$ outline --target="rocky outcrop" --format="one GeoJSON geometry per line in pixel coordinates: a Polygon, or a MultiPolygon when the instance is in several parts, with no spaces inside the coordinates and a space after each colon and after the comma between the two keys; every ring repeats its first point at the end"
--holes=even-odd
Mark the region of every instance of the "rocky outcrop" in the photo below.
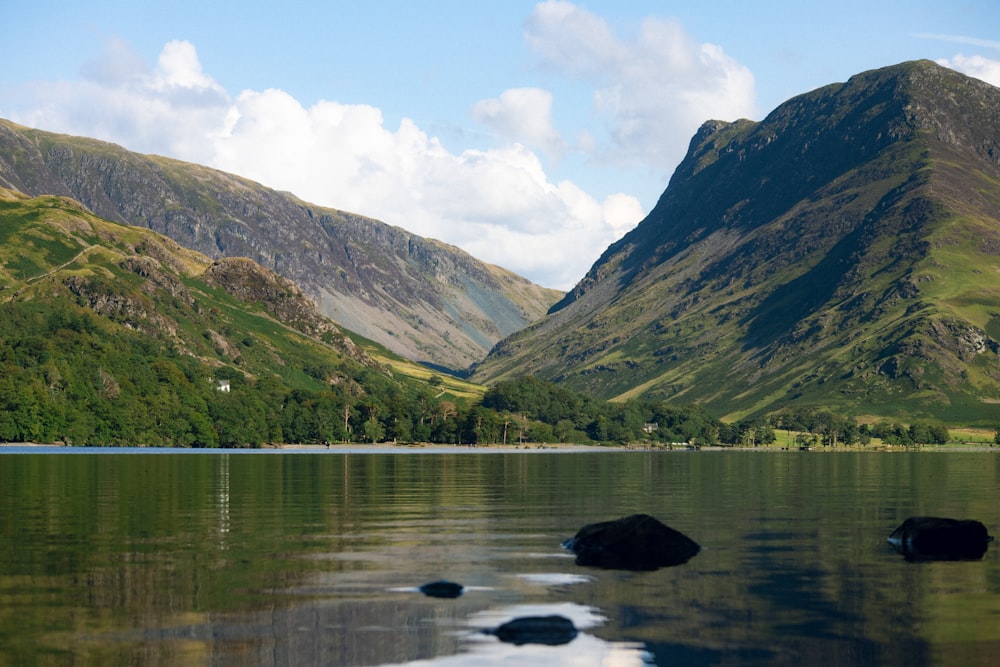
{"type": "Polygon", "coordinates": [[[212,263],[201,276],[205,282],[226,292],[245,304],[257,304],[284,324],[306,335],[332,346],[345,355],[374,368],[378,364],[370,355],[358,346],[331,321],[322,315],[314,304],[295,283],[245,258],[223,258],[212,263]]]}
{"type": "Polygon", "coordinates": [[[701,547],[685,535],[665,525],[653,517],[645,514],[637,514],[615,520],[589,524],[580,529],[574,537],[564,542],[563,546],[576,554],[576,564],[611,569],[646,571],[683,564],[698,553],[701,547]]]}
{"type": "Polygon", "coordinates": [[[976,520],[958,520],[949,518],[927,517],[909,517],[888,538],[888,543],[908,560],[915,561],[940,560],[979,560],[984,556],[992,539],[984,525],[976,520]]]}
{"type": "Polygon", "coordinates": [[[265,269],[258,264],[244,258],[223,258],[212,263],[201,276],[205,282],[221,289],[243,302],[250,304],[259,303],[284,323],[312,336],[321,336],[338,331],[335,325],[319,313],[315,306],[293,282],[265,269]]]}
{"type": "Polygon", "coordinates": [[[460,584],[444,580],[438,580],[440,581],[430,582],[419,587],[420,592],[429,597],[450,599],[460,597],[464,591],[464,587],[460,584]]]}
{"type": "Polygon", "coordinates": [[[156,302],[144,293],[119,291],[111,281],[75,275],[69,275],[62,280],[63,285],[76,297],[79,304],[88,308],[98,315],[107,318],[133,330],[149,333],[157,332],[175,335],[177,330],[176,322],[156,311],[156,302]]]}
{"type": "Polygon", "coordinates": [[[567,644],[577,637],[578,631],[571,620],[559,615],[520,617],[505,623],[487,633],[495,636],[501,641],[517,645],[536,644],[555,646],[567,644]]]}

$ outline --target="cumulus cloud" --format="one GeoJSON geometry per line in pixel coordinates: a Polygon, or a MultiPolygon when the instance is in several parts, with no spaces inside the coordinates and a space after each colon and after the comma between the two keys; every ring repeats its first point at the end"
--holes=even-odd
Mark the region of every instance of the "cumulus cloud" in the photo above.
{"type": "Polygon", "coordinates": [[[691,136],[704,121],[711,119],[731,120],[756,116],[754,78],[750,70],[725,54],[721,46],[697,43],[678,22],[649,18],[642,21],[635,35],[618,36],[606,20],[572,3],[561,0],[548,0],[538,4],[525,26],[525,40],[543,68],[577,78],[594,87],[593,102],[595,111],[605,120],[608,137],[602,139],[585,132],[578,147],[605,162],[627,165],[642,165],[669,173],[683,156],[691,136]]]}
{"type": "Polygon", "coordinates": [[[472,107],[472,115],[479,122],[491,128],[508,140],[523,143],[531,147],[557,156],[563,150],[563,141],[553,126],[551,116],[553,97],[551,92],[538,88],[518,88],[505,90],[499,98],[480,101],[472,107]]]}
{"type": "Polygon", "coordinates": [[[213,141],[212,165],[250,177],[279,189],[290,190],[308,201],[372,216],[424,236],[447,241],[488,262],[498,264],[548,286],[568,288],[582,275],[603,249],[643,216],[637,199],[620,193],[600,202],[570,182],[552,182],[537,155],[521,144],[453,153],[406,118],[395,130],[386,127],[381,112],[375,107],[322,101],[307,108],[282,90],[261,91],[245,91],[235,100],[227,131],[213,141]]]}
{"type": "Polygon", "coordinates": [[[1000,61],[986,58],[981,56],[966,56],[959,54],[949,59],[942,59],[937,62],[942,65],[989,83],[994,86],[1000,87],[1000,61]]]}
{"type": "MultiPolygon", "coordinates": [[[[942,58],[935,61],[940,65],[951,68],[962,73],[982,80],[992,85],[1000,87],[1000,61],[980,56],[966,56],[962,54],[957,54],[951,58],[942,58]]],[[[931,40],[949,42],[987,49],[1000,50],[1000,41],[979,38],[966,35],[959,35],[932,33],[916,33],[914,37],[931,40]]]]}
{"type": "Polygon", "coordinates": [[[504,266],[547,286],[569,289],[606,247],[638,222],[644,213],[637,198],[623,193],[595,197],[572,181],[552,177],[552,163],[543,163],[540,154],[557,162],[569,152],[591,164],[639,167],[665,177],[682,157],[692,133],[707,118],[733,119],[753,113],[753,76],[716,46],[696,43],[675,21],[643,20],[636,34],[619,35],[604,19],[567,1],[549,0],[538,4],[524,26],[524,40],[542,69],[577,81],[592,92],[593,111],[605,127],[596,129],[586,124],[560,132],[555,121],[559,101],[551,91],[536,87],[511,87],[470,106],[472,118],[492,131],[495,144],[455,152],[407,118],[390,128],[378,107],[325,100],[306,105],[280,89],[230,91],[204,71],[193,43],[179,40],[167,43],[151,66],[123,40],[109,40],[102,55],[82,67],[80,80],[37,83],[27,94],[28,101],[5,115],[28,126],[109,140],[136,151],[166,155],[230,171],[295,194],[308,201],[366,215],[460,247],[483,260],[504,266]]]}
{"type": "MultiPolygon", "coordinates": [[[[637,199],[620,193],[599,201],[569,181],[553,182],[537,155],[524,143],[508,142],[492,148],[451,152],[407,118],[395,128],[387,127],[381,111],[373,106],[321,100],[307,107],[282,89],[246,90],[233,97],[202,68],[194,45],[183,40],[166,43],[155,66],[147,67],[125,42],[112,41],[100,58],[84,65],[80,81],[36,84],[28,109],[9,115],[15,121],[39,128],[114,141],[136,151],[162,154],[216,167],[295,194],[308,201],[365,215],[459,246],[482,260],[501,265],[544,285],[568,289],[611,242],[643,216],[637,199]]],[[[505,136],[553,150],[559,139],[550,122],[551,95],[538,89],[515,89],[477,107],[481,120],[505,136]]]]}
{"type": "Polygon", "coordinates": [[[11,118],[26,125],[60,132],[80,134],[118,143],[135,150],[174,156],[202,163],[211,155],[206,136],[222,132],[231,102],[224,88],[203,72],[194,45],[184,41],[171,41],[163,47],[156,67],[150,69],[126,42],[115,38],[107,43],[100,57],[83,65],[80,80],[68,82],[41,82],[34,84],[29,92],[30,101],[26,109],[12,113],[11,118]]]}

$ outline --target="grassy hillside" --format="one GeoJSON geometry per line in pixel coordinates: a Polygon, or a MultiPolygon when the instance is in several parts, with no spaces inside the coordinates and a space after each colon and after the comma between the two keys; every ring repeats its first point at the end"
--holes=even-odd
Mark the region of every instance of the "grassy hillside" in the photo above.
{"type": "Polygon", "coordinates": [[[794,407],[823,409],[850,415],[912,419],[929,418],[985,426],[1000,423],[1000,284],[1000,90],[924,60],[869,72],[790,100],[759,122],[705,123],[654,210],[637,228],[607,250],[580,284],[542,320],[501,342],[472,376],[483,383],[534,373],[606,399],[647,398],[699,403],[716,414],[738,419],[794,407]]]}
{"type": "Polygon", "coordinates": [[[248,446],[270,442],[432,438],[443,423],[438,407],[448,403],[447,412],[482,395],[482,388],[451,378],[432,379],[426,371],[359,337],[350,337],[318,312],[295,285],[246,259],[212,260],[145,229],[123,226],[96,217],[71,200],[55,196],[32,198],[0,188],[0,440],[66,441],[75,444],[129,444],[199,446],[248,446]]]}

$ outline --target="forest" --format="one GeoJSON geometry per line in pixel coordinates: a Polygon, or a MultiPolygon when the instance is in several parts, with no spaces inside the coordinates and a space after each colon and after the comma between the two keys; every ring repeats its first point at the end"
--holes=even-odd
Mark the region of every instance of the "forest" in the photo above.
{"type": "Polygon", "coordinates": [[[263,377],[229,365],[211,364],[135,331],[107,327],[92,313],[37,301],[4,304],[0,313],[0,442],[62,443],[80,446],[262,447],[269,444],[303,444],[357,442],[433,443],[474,445],[570,442],[601,444],[767,445],[775,442],[775,428],[798,432],[795,446],[864,443],[876,436],[894,444],[946,442],[948,429],[936,423],[863,425],[820,410],[803,409],[729,424],[720,421],[698,406],[643,400],[612,402],[594,399],[530,376],[490,386],[479,402],[440,392],[438,377],[423,384],[394,378],[389,374],[344,358],[335,369],[326,362],[302,371],[313,376],[312,388],[293,386],[279,375],[263,377]]]}

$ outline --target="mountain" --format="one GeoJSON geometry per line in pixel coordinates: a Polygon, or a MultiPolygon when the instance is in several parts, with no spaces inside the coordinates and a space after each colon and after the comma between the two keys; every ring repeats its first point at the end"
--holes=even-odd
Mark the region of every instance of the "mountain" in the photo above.
{"type": "Polygon", "coordinates": [[[0,185],[32,196],[57,195],[73,198],[104,219],[152,229],[212,258],[245,256],[300,285],[325,316],[409,359],[458,370],[483,357],[497,340],[540,318],[563,293],[538,286],[504,269],[481,262],[457,248],[358,215],[316,206],[234,175],[162,157],[140,155],[105,142],[38,131],[0,120],[0,185]]]}
{"type": "Polygon", "coordinates": [[[829,409],[859,416],[935,417],[962,423],[1000,424],[1000,89],[927,61],[916,61],[860,74],[789,100],[760,121],[706,122],[692,138],[689,149],[654,209],[636,228],[605,251],[581,282],[539,321],[499,343],[472,376],[483,383],[531,372],[604,398],[647,397],[699,403],[715,414],[737,419],[797,406],[829,409]]]}
{"type": "Polygon", "coordinates": [[[316,442],[321,440],[430,437],[428,415],[440,404],[478,398],[482,390],[452,378],[440,378],[344,331],[322,315],[295,284],[246,258],[211,259],[149,230],[102,220],[71,199],[54,196],[33,198],[0,187],[0,440],[67,441],[76,444],[164,444],[186,446],[239,446],[272,442],[316,442]],[[385,425],[376,420],[392,416],[385,425]],[[416,432],[422,421],[427,431],[416,432]]]}

